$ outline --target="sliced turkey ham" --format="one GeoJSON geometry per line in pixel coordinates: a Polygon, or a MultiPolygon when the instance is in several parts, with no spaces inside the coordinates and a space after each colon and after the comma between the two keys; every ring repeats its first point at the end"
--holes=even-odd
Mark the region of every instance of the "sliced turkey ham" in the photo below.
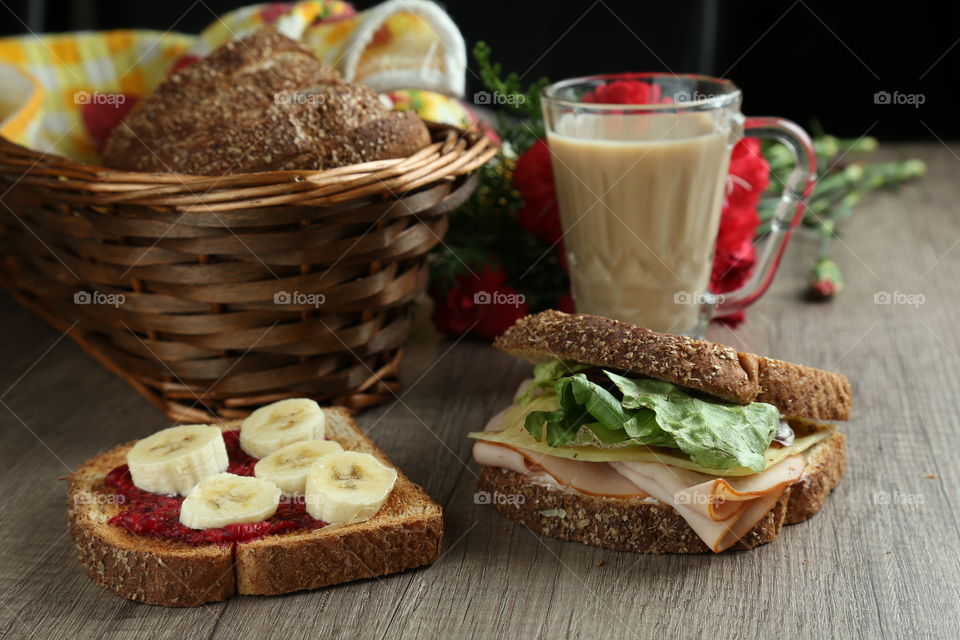
{"type": "Polygon", "coordinates": [[[654,462],[614,462],[609,465],[662,502],[671,505],[714,552],[719,552],[732,546],[754,527],[779,500],[788,486],[800,478],[806,464],[803,455],[794,455],[756,475],[734,478],[715,477],[654,462]]]}
{"type": "Polygon", "coordinates": [[[508,446],[477,440],[473,448],[473,457],[478,464],[509,469],[525,475],[545,471],[559,484],[589,495],[623,498],[634,497],[651,497],[674,508],[714,553],[732,547],[773,508],[788,486],[800,478],[806,465],[803,455],[791,456],[758,474],[739,477],[717,477],[655,462],[587,462],[515,449],[508,446]]]}
{"type": "Polygon", "coordinates": [[[481,441],[476,441],[473,448],[473,457],[478,464],[509,469],[525,475],[542,471],[551,476],[557,483],[586,494],[621,498],[632,497],[649,497],[647,493],[615,470],[610,464],[580,461],[514,449],[508,446],[481,441]]]}

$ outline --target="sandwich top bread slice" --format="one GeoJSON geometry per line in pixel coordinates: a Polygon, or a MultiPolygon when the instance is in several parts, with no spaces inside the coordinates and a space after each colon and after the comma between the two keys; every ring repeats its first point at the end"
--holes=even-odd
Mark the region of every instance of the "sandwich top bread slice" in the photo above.
{"type": "Polygon", "coordinates": [[[190,425],[166,429],[136,443],[122,444],[85,462],[68,477],[68,521],[82,566],[94,581],[124,598],[165,606],[195,606],[241,594],[273,595],[388,574],[432,563],[440,554],[443,530],[442,511],[419,486],[408,480],[362,432],[342,408],[320,408],[311,400],[292,399],[262,408],[245,420],[217,425],[190,425]]]}
{"type": "Polygon", "coordinates": [[[783,525],[802,521],[817,513],[844,471],[845,439],[829,421],[849,419],[852,400],[850,385],[843,375],[745,353],[711,342],[657,332],[597,316],[549,311],[521,319],[495,342],[495,347],[536,364],[533,379],[522,384],[511,406],[494,416],[483,431],[474,433],[474,460],[484,466],[479,487],[484,499],[515,521],[551,536],[614,549],[650,553],[683,553],[745,549],[774,540],[783,525]]]}

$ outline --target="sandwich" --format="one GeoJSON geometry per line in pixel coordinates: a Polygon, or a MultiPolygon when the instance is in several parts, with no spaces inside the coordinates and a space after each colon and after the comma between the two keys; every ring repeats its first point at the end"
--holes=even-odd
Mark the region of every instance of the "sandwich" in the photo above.
{"type": "Polygon", "coordinates": [[[738,351],[725,345],[652,331],[598,316],[548,311],[520,319],[494,342],[498,349],[535,364],[532,378],[522,383],[511,405],[493,417],[482,432],[471,433],[474,461],[482,465],[476,502],[489,503],[507,517],[545,535],[611,549],[644,553],[698,553],[748,549],[773,541],[784,525],[802,522],[818,512],[844,472],[845,439],[831,422],[849,420],[852,398],[849,381],[842,375],[738,351]]]}
{"type": "Polygon", "coordinates": [[[419,486],[408,480],[360,430],[343,408],[322,408],[310,399],[288,399],[255,410],[246,420],[214,425],[180,425],[161,430],[139,441],[120,445],[85,462],[68,477],[68,521],[81,565],[95,582],[124,598],[161,606],[195,606],[241,594],[273,595],[384,575],[432,563],[439,557],[443,531],[442,511],[419,486]]]}

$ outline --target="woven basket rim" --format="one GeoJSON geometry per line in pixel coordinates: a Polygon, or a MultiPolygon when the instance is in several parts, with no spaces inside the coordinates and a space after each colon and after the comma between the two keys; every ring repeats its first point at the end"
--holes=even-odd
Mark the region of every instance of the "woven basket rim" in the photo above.
{"type": "Polygon", "coordinates": [[[477,170],[499,150],[479,129],[429,123],[432,143],[411,156],[319,171],[261,172],[218,177],[120,172],[25,148],[0,136],[0,181],[10,195],[9,218],[0,220],[6,254],[0,264],[0,285],[172,418],[196,422],[242,417],[257,405],[286,397],[313,396],[358,410],[396,397],[403,341],[409,330],[409,302],[426,287],[427,252],[443,238],[448,214],[470,196],[478,181],[477,170]],[[119,316],[106,307],[84,307],[84,313],[63,310],[79,289],[129,293],[132,304],[119,316]],[[264,281],[296,292],[323,293],[325,307],[275,309],[277,288],[263,288],[264,281]],[[250,353],[258,369],[233,367],[250,353]],[[327,245],[338,248],[331,252],[317,250],[327,245]]]}
{"type": "Polygon", "coordinates": [[[84,164],[65,157],[24,147],[0,135],[0,179],[12,184],[23,183],[54,190],[64,199],[79,204],[107,206],[117,204],[169,207],[179,211],[226,211],[282,205],[305,206],[326,206],[379,196],[394,196],[440,181],[471,173],[491,159],[499,148],[476,126],[465,129],[442,123],[427,122],[432,140],[430,145],[407,157],[373,161],[324,170],[296,170],[253,172],[214,176],[168,173],[149,173],[121,171],[100,166],[84,164]]]}

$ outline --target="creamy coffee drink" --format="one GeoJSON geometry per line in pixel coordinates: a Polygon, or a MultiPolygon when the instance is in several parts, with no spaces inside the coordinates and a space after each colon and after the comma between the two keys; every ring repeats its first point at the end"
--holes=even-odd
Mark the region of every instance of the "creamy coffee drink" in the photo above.
{"type": "Polygon", "coordinates": [[[548,137],[577,312],[599,314],[660,331],[686,332],[697,325],[701,299],[707,293],[729,159],[728,133],[708,113],[616,114],[566,113],[558,117],[548,137]]]}

